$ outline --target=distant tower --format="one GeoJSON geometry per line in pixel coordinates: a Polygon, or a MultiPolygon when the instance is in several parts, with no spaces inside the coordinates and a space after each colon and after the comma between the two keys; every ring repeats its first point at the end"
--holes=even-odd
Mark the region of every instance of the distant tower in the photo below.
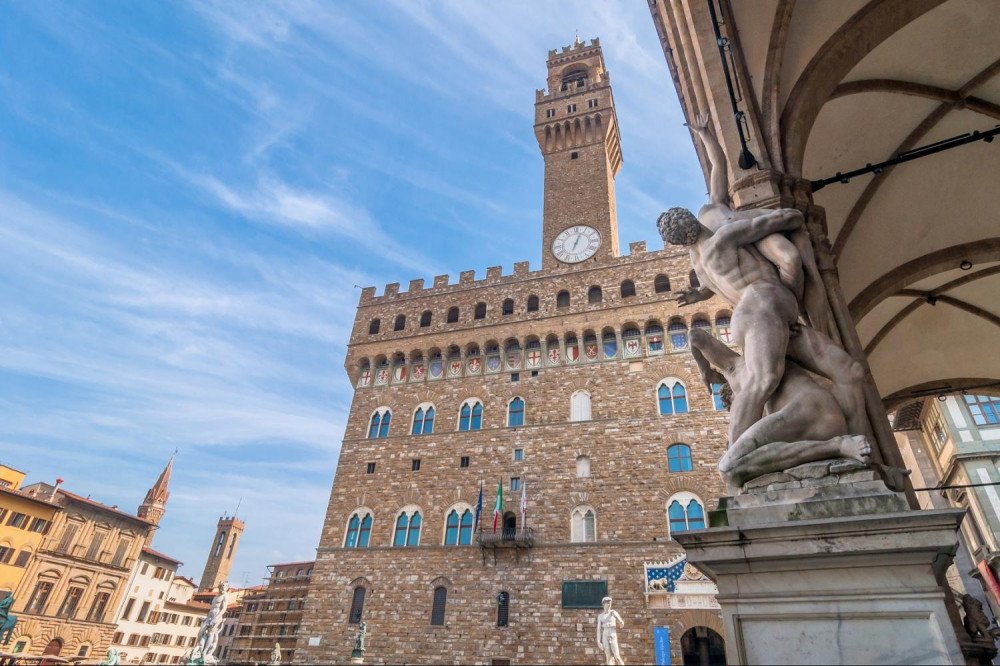
{"type": "Polygon", "coordinates": [[[536,91],[535,134],[545,161],[543,229],[543,269],[607,261],[619,255],[614,179],[622,164],[619,133],[609,77],[606,71],[599,39],[594,39],[588,44],[577,39],[573,45],[549,51],[547,89],[536,91]]]}
{"type": "Polygon", "coordinates": [[[210,591],[216,589],[219,583],[227,581],[238,542],[246,523],[235,517],[224,517],[219,518],[216,534],[202,575],[200,580],[199,591],[210,591]]]}
{"type": "MultiPolygon", "coordinates": [[[[138,508],[137,516],[158,526],[165,512],[165,505],[169,496],[168,488],[174,456],[172,456],[152,487],[147,492],[143,502],[138,508]]],[[[146,537],[146,546],[151,544],[155,530],[151,530],[146,537]]]]}

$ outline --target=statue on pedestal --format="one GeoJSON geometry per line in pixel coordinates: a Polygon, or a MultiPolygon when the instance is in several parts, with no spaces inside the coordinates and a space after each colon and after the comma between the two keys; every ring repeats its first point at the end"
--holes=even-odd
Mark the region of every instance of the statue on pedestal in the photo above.
{"type": "Polygon", "coordinates": [[[0,600],[0,645],[6,645],[10,640],[13,631],[17,623],[17,617],[9,612],[14,603],[14,598],[12,594],[8,594],[4,599],[0,600]]]}
{"type": "Polygon", "coordinates": [[[603,612],[597,617],[597,642],[605,653],[606,664],[623,666],[624,662],[620,656],[617,635],[617,628],[623,627],[624,623],[617,611],[611,609],[612,597],[607,596],[602,599],[603,612]]]}
{"type": "Polygon", "coordinates": [[[359,631],[355,641],[355,646],[352,651],[351,658],[351,663],[362,663],[363,661],[366,648],[365,642],[367,633],[367,627],[366,623],[362,621],[359,626],[359,631]]]}
{"type": "MultiPolygon", "coordinates": [[[[682,294],[678,301],[682,306],[707,299],[715,292],[734,307],[730,325],[735,341],[743,350],[743,356],[724,354],[704,336],[692,335],[692,348],[697,344],[702,359],[698,362],[707,383],[724,383],[721,378],[734,379],[729,435],[731,445],[725,474],[734,481],[747,480],[798,465],[802,448],[811,448],[810,461],[836,456],[817,450],[814,443],[848,435],[866,436],[868,432],[863,392],[864,368],[826,334],[830,327],[827,302],[801,212],[793,209],[755,209],[735,211],[729,207],[725,156],[716,139],[707,130],[708,117],[703,116],[691,127],[704,144],[712,165],[710,203],[703,207],[697,218],[687,209],[674,208],[659,217],[658,226],[665,243],[689,247],[692,265],[702,286],[682,294]],[[789,427],[785,423],[804,409],[795,399],[789,384],[806,388],[823,410],[811,416],[829,422],[821,435],[795,432],[803,423],[789,427]],[[806,371],[830,380],[832,401],[823,398],[806,371]],[[778,442],[789,443],[789,435],[805,441],[797,448],[771,447],[768,454],[750,455],[765,445],[778,442]],[[784,414],[751,431],[762,420],[769,405],[784,414]],[[720,369],[722,377],[708,372],[713,364],[720,369]],[[785,382],[784,399],[775,396],[785,382]],[[846,428],[839,428],[842,417],[846,428]]],[[[866,440],[852,457],[867,463],[871,452],[866,440]]],[[[850,454],[855,444],[846,444],[850,454]]]]}
{"type": "Polygon", "coordinates": [[[281,653],[281,647],[279,642],[276,642],[270,654],[270,664],[280,664],[282,660],[281,653]]]}
{"type": "Polygon", "coordinates": [[[107,650],[105,659],[99,662],[99,666],[119,666],[120,662],[120,656],[116,648],[112,647],[107,650]]]}
{"type": "Polygon", "coordinates": [[[199,630],[194,649],[188,654],[188,665],[215,664],[219,661],[214,655],[224,620],[224,615],[228,606],[228,584],[222,581],[219,585],[219,592],[212,601],[210,609],[199,630]]]}

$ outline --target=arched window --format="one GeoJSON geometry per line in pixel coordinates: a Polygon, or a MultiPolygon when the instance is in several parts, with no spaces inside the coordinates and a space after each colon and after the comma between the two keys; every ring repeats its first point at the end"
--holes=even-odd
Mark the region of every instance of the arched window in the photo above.
{"type": "Polygon", "coordinates": [[[578,390],[571,395],[571,421],[587,421],[591,420],[591,396],[586,390],[578,390]]]}
{"type": "Polygon", "coordinates": [[[383,438],[388,436],[391,418],[391,413],[386,406],[377,410],[372,414],[368,434],[369,439],[383,438]]]}
{"type": "Polygon", "coordinates": [[[685,472],[693,470],[690,446],[681,443],[671,445],[667,450],[668,460],[668,468],[670,472],[685,472]]]}
{"type": "Polygon", "coordinates": [[[416,435],[433,433],[433,429],[435,414],[435,410],[433,405],[429,403],[425,403],[418,407],[414,414],[411,434],[416,435]]]}
{"type": "Polygon", "coordinates": [[[515,397],[510,402],[508,406],[508,426],[513,427],[522,426],[524,423],[524,416],[525,406],[524,402],[521,398],[515,397]]]}
{"type": "Polygon", "coordinates": [[[729,316],[717,316],[715,322],[717,335],[720,340],[730,345],[733,341],[730,325],[731,319],[729,316]]]}
{"type": "Polygon", "coordinates": [[[696,271],[692,269],[689,272],[689,284],[691,288],[698,288],[701,286],[700,281],[697,276],[696,271]]]}
{"type": "Polygon", "coordinates": [[[420,327],[426,327],[430,326],[432,318],[432,314],[430,310],[425,310],[421,315],[419,323],[420,327]]]}
{"type": "Polygon", "coordinates": [[[687,347],[687,341],[688,337],[686,324],[681,320],[675,319],[668,325],[668,332],[671,342],[672,349],[677,350],[683,349],[687,347]]]}
{"type": "Polygon", "coordinates": [[[502,316],[512,315],[514,311],[514,303],[513,299],[507,298],[502,303],[502,316]]]}
{"type": "Polygon", "coordinates": [[[380,322],[381,324],[379,317],[371,320],[369,327],[369,334],[372,335],[379,333],[380,327],[380,322]]]}
{"type": "Polygon", "coordinates": [[[714,409],[718,411],[721,411],[726,409],[721,396],[721,384],[717,384],[713,383],[711,387],[714,409]]]}
{"type": "Polygon", "coordinates": [[[510,595],[505,591],[501,591],[497,596],[498,604],[497,627],[505,627],[509,625],[509,605],[510,595]]]}
{"type": "Polygon", "coordinates": [[[394,327],[394,331],[401,331],[405,329],[406,318],[405,315],[399,315],[395,318],[394,327]]]}
{"type": "Polygon", "coordinates": [[[621,297],[624,298],[632,297],[636,295],[635,285],[633,281],[627,279],[621,283],[620,292],[621,297]]]}
{"type": "Polygon", "coordinates": [[[561,90],[565,91],[569,89],[583,87],[586,85],[587,77],[587,71],[584,69],[574,69],[562,75],[561,90]]]}
{"type": "Polygon", "coordinates": [[[679,380],[673,379],[665,379],[658,384],[657,391],[658,408],[661,415],[686,413],[688,409],[685,387],[679,380]]]}
{"type": "Polygon", "coordinates": [[[372,516],[370,512],[364,512],[356,511],[349,520],[347,533],[345,539],[345,548],[357,547],[362,548],[368,547],[370,539],[372,524],[372,516]]]}
{"type": "Polygon", "coordinates": [[[556,304],[558,308],[567,307],[570,305],[570,296],[568,291],[564,290],[558,292],[556,299],[556,304]]]}
{"type": "Polygon", "coordinates": [[[467,508],[461,511],[457,508],[450,511],[447,517],[446,522],[445,545],[470,545],[472,540],[473,520],[473,514],[471,510],[467,508]]]}
{"type": "Polygon", "coordinates": [[[446,319],[447,323],[454,323],[458,322],[459,316],[459,307],[451,307],[447,313],[446,319]]]}
{"type": "Polygon", "coordinates": [[[671,534],[685,531],[705,529],[704,510],[701,502],[694,494],[687,492],[680,492],[668,499],[668,516],[669,530],[671,534]]]}
{"type": "Polygon", "coordinates": [[[707,319],[700,317],[693,320],[691,325],[692,329],[698,328],[705,329],[711,334],[711,325],[707,319]]]}
{"type": "Polygon", "coordinates": [[[537,295],[530,295],[527,300],[527,312],[534,312],[538,311],[539,307],[539,299],[537,295]]]}
{"type": "Polygon", "coordinates": [[[398,547],[419,545],[419,539],[421,524],[421,515],[419,511],[415,510],[410,513],[404,510],[397,518],[393,542],[393,545],[398,547]]]}
{"type": "Polygon", "coordinates": [[[460,409],[459,424],[459,431],[481,430],[482,424],[483,404],[477,400],[467,400],[462,405],[460,409]]]}
{"type": "Polygon", "coordinates": [[[214,557],[220,557],[224,547],[227,534],[226,530],[219,533],[219,538],[217,544],[216,551],[214,557]]]}
{"type": "Polygon", "coordinates": [[[476,304],[474,312],[474,319],[479,320],[486,318],[486,305],[483,301],[476,304]]]}
{"type": "Polygon", "coordinates": [[[658,324],[652,323],[646,326],[646,335],[647,349],[649,354],[663,354],[663,328],[658,324]]]}
{"type": "Polygon", "coordinates": [[[683,664],[726,664],[725,640],[716,632],[706,626],[695,626],[685,631],[681,638],[680,642],[683,664]]]}
{"type": "Polygon", "coordinates": [[[433,594],[432,612],[431,615],[431,625],[444,625],[445,621],[445,612],[447,597],[447,590],[444,586],[436,587],[433,594]]]}
{"type": "Polygon", "coordinates": [[[591,462],[589,456],[582,455],[577,457],[576,462],[576,473],[578,478],[587,478],[591,476],[591,462]]]}
{"type": "Polygon", "coordinates": [[[573,510],[571,517],[571,541],[579,543],[582,542],[596,542],[596,516],[594,510],[588,506],[580,506],[573,510]]]}
{"type": "Polygon", "coordinates": [[[597,286],[591,286],[588,290],[588,303],[599,303],[603,301],[602,291],[601,287],[597,286]]]}
{"type": "Polygon", "coordinates": [[[661,274],[656,276],[654,280],[654,289],[655,293],[659,293],[668,292],[671,290],[669,278],[665,274],[661,274]]]}
{"type": "Polygon", "coordinates": [[[356,624],[360,623],[362,618],[366,591],[363,586],[357,586],[354,590],[349,616],[349,623],[356,624]]]}

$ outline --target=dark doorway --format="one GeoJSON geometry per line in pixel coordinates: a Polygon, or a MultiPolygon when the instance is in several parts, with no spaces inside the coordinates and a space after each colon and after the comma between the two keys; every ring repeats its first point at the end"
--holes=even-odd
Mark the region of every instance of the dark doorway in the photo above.
{"type": "Polygon", "coordinates": [[[684,666],[726,666],[726,661],[724,640],[718,633],[707,627],[700,626],[691,628],[682,635],[681,640],[682,657],[684,666]]]}
{"type": "Polygon", "coordinates": [[[517,519],[515,514],[511,512],[506,512],[503,517],[503,529],[502,536],[504,540],[512,540],[515,538],[517,529],[517,519]]]}

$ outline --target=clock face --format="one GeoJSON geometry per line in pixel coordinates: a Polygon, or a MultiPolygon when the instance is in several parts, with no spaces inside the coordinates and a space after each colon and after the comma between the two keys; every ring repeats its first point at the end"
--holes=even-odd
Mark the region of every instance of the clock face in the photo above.
{"type": "Polygon", "coordinates": [[[554,240],[552,246],[553,255],[559,260],[566,263],[576,263],[581,262],[593,256],[600,246],[601,242],[600,233],[594,228],[583,225],[578,225],[563,230],[554,240]]]}

